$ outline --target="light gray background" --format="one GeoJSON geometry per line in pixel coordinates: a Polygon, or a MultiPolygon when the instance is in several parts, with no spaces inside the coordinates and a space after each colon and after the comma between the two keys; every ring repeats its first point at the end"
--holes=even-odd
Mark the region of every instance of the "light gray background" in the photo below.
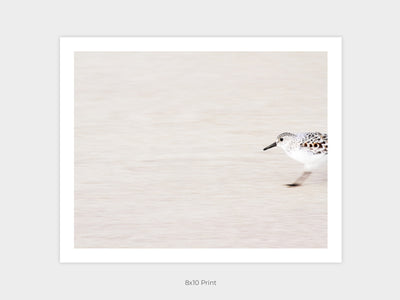
{"type": "Polygon", "coordinates": [[[104,1],[71,1],[60,3],[45,1],[6,3],[1,10],[0,27],[2,41],[0,61],[1,87],[0,91],[1,165],[0,211],[1,249],[1,283],[0,298],[11,299],[149,299],[171,298],[183,299],[394,299],[399,297],[398,284],[399,253],[398,232],[400,226],[396,167],[400,164],[397,155],[399,143],[397,136],[399,102],[398,75],[400,46],[398,40],[398,11],[395,1],[382,1],[376,4],[344,1],[325,3],[318,1],[240,1],[203,1],[140,1],[135,2],[115,1],[109,5],[104,1]],[[59,36],[171,36],[343,36],[344,73],[343,78],[343,165],[343,224],[344,262],[340,264],[201,264],[59,264],[59,36]],[[184,287],[184,279],[217,279],[218,287],[184,287]]]}

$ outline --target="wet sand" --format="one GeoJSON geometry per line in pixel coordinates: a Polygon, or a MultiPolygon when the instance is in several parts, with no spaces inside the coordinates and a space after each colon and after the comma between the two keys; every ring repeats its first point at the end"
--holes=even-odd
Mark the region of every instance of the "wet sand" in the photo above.
{"type": "Polygon", "coordinates": [[[184,248],[278,248],[318,248],[327,246],[327,183],[326,168],[315,171],[302,187],[288,188],[283,185],[292,182],[302,173],[302,165],[286,156],[281,149],[276,148],[263,152],[263,148],[273,142],[280,132],[327,131],[327,89],[326,82],[327,62],[325,53],[82,53],[75,54],[75,247],[184,248]]]}

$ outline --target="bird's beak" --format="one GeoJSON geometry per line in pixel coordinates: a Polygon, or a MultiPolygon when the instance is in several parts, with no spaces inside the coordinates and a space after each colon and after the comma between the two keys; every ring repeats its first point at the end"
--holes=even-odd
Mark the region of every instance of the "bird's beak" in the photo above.
{"type": "Polygon", "coordinates": [[[274,142],[274,143],[268,146],[263,149],[264,151],[277,146],[276,142],[274,142]]]}

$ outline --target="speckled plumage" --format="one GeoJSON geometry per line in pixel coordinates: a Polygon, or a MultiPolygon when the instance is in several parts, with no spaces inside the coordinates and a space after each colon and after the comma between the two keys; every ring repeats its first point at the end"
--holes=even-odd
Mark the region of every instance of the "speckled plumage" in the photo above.
{"type": "Polygon", "coordinates": [[[284,137],[290,138],[290,143],[284,151],[295,151],[304,150],[309,152],[313,154],[313,155],[317,155],[321,154],[326,155],[328,154],[328,138],[327,134],[323,134],[318,132],[311,132],[294,134],[285,132],[277,136],[277,142],[278,147],[280,142],[280,138],[286,138],[284,137]]]}

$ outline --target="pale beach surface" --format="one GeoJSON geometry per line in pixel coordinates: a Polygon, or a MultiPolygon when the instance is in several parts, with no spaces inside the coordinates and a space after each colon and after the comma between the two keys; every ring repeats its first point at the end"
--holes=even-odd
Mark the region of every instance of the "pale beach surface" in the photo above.
{"type": "Polygon", "coordinates": [[[314,248],[327,247],[327,181],[326,168],[315,171],[302,187],[290,188],[283,185],[293,182],[303,171],[302,165],[286,156],[279,147],[263,152],[264,147],[274,142],[277,135],[283,132],[327,131],[327,53],[271,53],[265,52],[243,53],[162,53],[122,53],[80,52],[75,55],[75,247],[128,248],[314,248]]]}

